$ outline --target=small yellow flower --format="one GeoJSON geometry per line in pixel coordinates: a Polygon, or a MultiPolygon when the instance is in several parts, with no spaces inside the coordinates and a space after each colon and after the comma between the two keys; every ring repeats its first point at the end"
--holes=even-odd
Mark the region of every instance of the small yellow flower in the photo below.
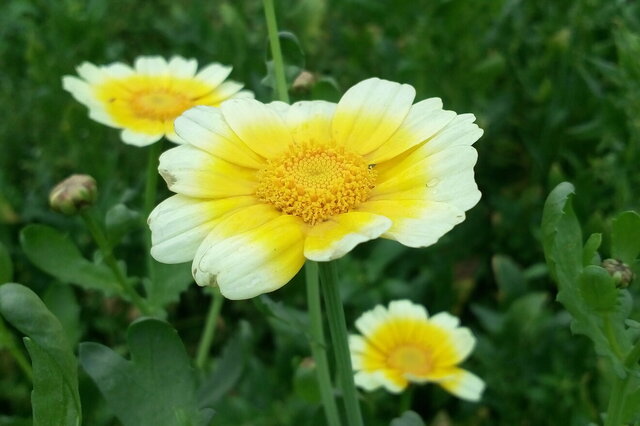
{"type": "Polygon", "coordinates": [[[174,143],[183,143],[175,134],[173,124],[175,118],[191,107],[198,105],[217,106],[226,99],[242,97],[252,98],[253,94],[248,91],[241,91],[243,84],[225,80],[233,68],[216,63],[209,64],[198,72],[197,60],[175,56],[168,61],[159,56],[143,56],[137,58],[133,68],[123,63],[115,63],[104,66],[98,66],[85,62],[76,68],[80,78],[69,76],[63,76],[63,87],[77,100],[89,108],[89,116],[96,121],[111,127],[122,129],[121,138],[126,143],[138,146],[145,146],[153,143],[165,136],[174,143]]]}
{"type": "Polygon", "coordinates": [[[300,102],[290,105],[279,102],[264,104],[252,99],[234,99],[223,102],[219,108],[196,107],[185,112],[175,122],[176,133],[187,143],[162,153],[158,169],[175,195],[158,205],[149,218],[152,235],[152,255],[161,262],[178,263],[193,260],[192,272],[199,285],[219,285],[222,295],[231,299],[244,299],[281,288],[300,270],[305,260],[327,261],[341,257],[362,242],[381,237],[393,239],[411,247],[428,247],[465,218],[465,212],[478,202],[480,194],[474,180],[473,167],[478,156],[472,145],[482,134],[471,114],[460,115],[442,109],[441,99],[433,98],[413,104],[415,90],[409,85],[372,78],[358,84],[347,91],[338,104],[321,101],[300,102]]]}
{"type": "Polygon", "coordinates": [[[466,359],[473,349],[476,341],[468,328],[458,327],[459,319],[443,311],[429,318],[425,308],[406,300],[392,301],[387,308],[378,304],[373,310],[364,313],[356,322],[356,327],[363,335],[350,335],[349,342],[353,367],[356,371],[355,378],[356,385],[370,391],[382,387],[393,393],[399,393],[407,387],[409,382],[418,383],[434,382],[459,398],[471,401],[478,401],[485,387],[484,382],[474,374],[458,367],[459,363],[466,359]]]}

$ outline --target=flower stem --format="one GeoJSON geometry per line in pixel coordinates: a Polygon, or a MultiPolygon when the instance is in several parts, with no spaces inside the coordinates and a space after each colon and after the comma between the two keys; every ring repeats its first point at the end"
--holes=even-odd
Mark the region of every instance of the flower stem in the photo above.
{"type": "Polygon", "coordinates": [[[198,345],[195,364],[198,369],[204,369],[214,337],[217,322],[224,299],[217,287],[212,290],[212,298],[210,303],[205,326],[198,345]]]}
{"type": "MultiPolygon", "coordinates": [[[[158,160],[162,145],[163,139],[149,146],[146,172],[143,211],[145,222],[153,209],[156,201],[158,174],[158,160]]],[[[151,256],[151,233],[150,228],[145,224],[145,237],[146,259],[147,273],[152,285],[155,283],[155,273],[154,260],[151,256]]]]}
{"type": "Polygon", "coordinates": [[[0,316],[0,346],[5,348],[9,351],[16,361],[26,376],[30,379],[32,379],[33,375],[31,366],[23,354],[18,347],[13,336],[6,326],[4,320],[0,316]]]}
{"type": "Polygon", "coordinates": [[[337,270],[334,262],[323,262],[319,264],[320,273],[320,277],[334,353],[343,395],[347,416],[349,426],[363,426],[362,417],[356,391],[348,344],[346,324],[342,303],[339,292],[337,280],[337,270]]]}
{"type": "Polygon", "coordinates": [[[269,40],[272,55],[275,78],[276,98],[283,102],[289,103],[289,99],[286,80],[284,72],[284,64],[278,33],[277,23],[273,0],[263,0],[263,3],[269,40]]]}
{"type": "Polygon", "coordinates": [[[308,308],[310,319],[310,332],[311,336],[310,341],[311,350],[316,366],[316,375],[326,418],[327,425],[332,426],[340,426],[341,424],[336,403],[333,395],[333,391],[326,352],[326,346],[322,322],[322,318],[318,272],[318,264],[308,260],[305,265],[305,270],[308,308]]]}
{"type": "Polygon", "coordinates": [[[145,315],[150,315],[151,312],[146,302],[131,285],[118,265],[111,248],[102,228],[88,211],[86,210],[81,212],[81,216],[85,223],[88,229],[102,253],[105,262],[114,275],[120,287],[120,290],[129,297],[130,301],[145,315]]]}

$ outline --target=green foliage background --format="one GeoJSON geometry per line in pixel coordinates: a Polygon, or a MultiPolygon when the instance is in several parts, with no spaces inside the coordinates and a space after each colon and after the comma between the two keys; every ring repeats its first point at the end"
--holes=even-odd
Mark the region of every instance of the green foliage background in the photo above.
{"type": "MultiPolygon", "coordinates": [[[[587,339],[569,334],[569,317],[554,300],[556,291],[544,264],[539,227],[544,198],[559,181],[570,180],[577,186],[574,206],[586,232],[608,232],[613,214],[624,209],[640,209],[640,59],[640,6],[633,1],[593,0],[542,2],[519,0],[344,0],[277,0],[280,29],[296,34],[305,53],[304,67],[320,76],[334,79],[341,91],[372,75],[414,85],[420,98],[441,96],[447,109],[475,113],[485,134],[478,144],[477,180],[484,197],[460,225],[433,247],[415,250],[382,240],[366,244],[341,261],[341,284],[348,322],[376,304],[404,297],[423,304],[432,312],[451,311],[478,335],[478,347],[466,366],[487,381],[487,390],[480,405],[457,401],[435,386],[416,387],[412,407],[431,425],[579,425],[598,421],[598,412],[607,402],[608,384],[600,379],[602,370],[587,339]]],[[[131,62],[141,54],[180,55],[197,58],[202,65],[214,61],[235,66],[231,78],[243,82],[262,100],[269,100],[272,92],[260,82],[266,74],[267,41],[261,2],[254,0],[229,1],[11,0],[0,3],[0,236],[14,262],[14,281],[28,284],[59,318],[71,341],[96,341],[125,354],[127,327],[136,314],[120,301],[60,284],[31,265],[18,245],[19,230],[29,223],[49,224],[70,234],[89,258],[94,248],[80,221],[55,214],[47,208],[47,194],[55,183],[73,172],[94,175],[100,187],[98,209],[103,213],[118,202],[135,209],[141,207],[146,150],[122,144],[117,132],[88,119],[86,109],[62,90],[61,79],[83,61],[104,64],[116,61],[131,62]]],[[[207,396],[219,425],[322,425],[319,404],[303,360],[310,355],[297,318],[304,322],[304,284],[300,276],[269,298],[224,304],[214,348],[217,365],[229,366],[200,379],[212,385],[207,396]]],[[[16,425],[30,414],[30,385],[7,352],[0,351],[0,425],[16,425]]],[[[194,284],[170,307],[168,320],[177,329],[190,355],[194,353],[210,297],[194,284]]],[[[86,373],[79,372],[85,425],[118,425],[86,373]]],[[[380,391],[364,395],[363,407],[371,425],[383,424],[400,415],[400,398],[380,391]]],[[[144,274],[142,231],[128,233],[116,253],[127,260],[132,275],[144,274]]],[[[335,101],[340,92],[293,92],[294,100],[319,96],[335,101]]]]}

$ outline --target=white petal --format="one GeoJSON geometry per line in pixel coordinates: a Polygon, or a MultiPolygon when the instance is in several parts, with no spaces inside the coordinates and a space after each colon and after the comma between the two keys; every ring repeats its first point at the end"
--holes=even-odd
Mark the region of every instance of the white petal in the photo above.
{"type": "Polygon", "coordinates": [[[484,381],[474,374],[465,370],[460,369],[458,373],[450,379],[446,379],[438,383],[449,392],[462,399],[475,402],[479,401],[485,388],[485,384],[484,381]]]}
{"type": "Polygon", "coordinates": [[[249,99],[231,99],[221,103],[220,108],[226,121],[241,140],[255,152],[266,158],[274,158],[285,152],[292,142],[291,134],[278,113],[273,109],[255,100],[249,99]]]}
{"type": "Polygon", "coordinates": [[[164,263],[179,263],[193,260],[197,249],[202,242],[212,229],[215,220],[235,209],[256,203],[253,197],[237,197],[211,201],[191,198],[180,195],[175,195],[160,203],[150,214],[148,221],[152,234],[152,244],[151,255],[157,260],[164,263]]]}
{"type": "Polygon", "coordinates": [[[390,316],[401,318],[408,318],[425,321],[428,319],[428,315],[427,311],[424,306],[420,305],[414,303],[409,300],[398,300],[390,302],[388,310],[390,316]]]}
{"type": "Polygon", "coordinates": [[[124,129],[121,133],[121,138],[125,143],[136,146],[146,146],[156,142],[162,138],[164,134],[158,134],[152,135],[140,133],[133,131],[129,129],[124,129]]]}
{"type": "Polygon", "coordinates": [[[371,78],[355,85],[346,92],[338,103],[332,125],[333,136],[335,140],[362,155],[368,154],[376,149],[389,139],[402,123],[410,110],[415,94],[413,87],[375,78],[371,78]]]}
{"type": "Polygon", "coordinates": [[[388,313],[386,308],[381,305],[377,305],[371,310],[364,313],[356,320],[355,325],[362,335],[366,337],[373,335],[379,328],[385,324],[388,318],[388,313]]]}
{"type": "Polygon", "coordinates": [[[134,66],[137,72],[141,74],[148,75],[162,75],[167,74],[168,70],[168,66],[167,62],[163,57],[157,56],[143,56],[136,58],[134,66]]]}
{"type": "Polygon", "coordinates": [[[186,59],[182,57],[178,56],[173,56],[170,60],[168,64],[169,73],[173,76],[181,78],[193,78],[197,70],[197,60],[193,59],[186,59]]]}
{"type": "Polygon", "coordinates": [[[331,125],[336,108],[336,104],[323,101],[303,101],[292,104],[286,114],[285,121],[290,130],[294,140],[299,143],[318,143],[327,144],[332,140],[331,125]]]}
{"type": "Polygon", "coordinates": [[[438,98],[431,98],[422,101],[412,106],[409,112],[399,128],[389,139],[376,150],[367,156],[370,163],[379,163],[388,160],[429,139],[442,129],[456,117],[455,112],[442,110],[442,101],[438,98]]]}
{"type": "Polygon", "coordinates": [[[176,132],[187,142],[201,149],[227,161],[246,167],[257,169],[264,167],[264,160],[239,139],[226,122],[221,112],[218,108],[206,106],[198,106],[185,111],[175,122],[176,132]]]}
{"type": "Polygon", "coordinates": [[[362,212],[349,212],[331,218],[319,224],[315,225],[308,231],[304,250],[306,258],[315,261],[329,261],[342,257],[360,243],[379,237],[383,233],[392,225],[391,220],[383,216],[362,212]]]}
{"type": "Polygon", "coordinates": [[[219,64],[220,63],[213,63],[208,65],[202,69],[196,74],[196,78],[204,81],[213,87],[219,86],[228,76],[232,72],[232,67],[219,64]]]}
{"type": "Polygon", "coordinates": [[[246,299],[278,289],[291,280],[304,264],[302,222],[298,217],[283,215],[263,203],[239,210],[217,223],[196,254],[193,265],[194,277],[197,283],[201,285],[217,284],[225,297],[235,300],[246,299]]]}
{"type": "Polygon", "coordinates": [[[177,193],[196,198],[208,198],[212,199],[246,195],[252,195],[255,191],[256,183],[254,170],[241,167],[214,156],[191,145],[185,144],[170,149],[162,153],[160,157],[159,171],[167,183],[170,190],[177,193]]]}

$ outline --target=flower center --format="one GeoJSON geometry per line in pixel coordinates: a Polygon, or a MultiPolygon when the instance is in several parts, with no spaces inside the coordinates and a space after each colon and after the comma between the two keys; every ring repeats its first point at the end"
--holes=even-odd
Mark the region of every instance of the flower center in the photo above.
{"type": "Polygon", "coordinates": [[[174,119],[187,109],[193,105],[189,98],[182,94],[165,89],[155,89],[157,90],[141,91],[134,94],[131,100],[131,104],[134,114],[140,118],[146,118],[156,120],[161,120],[174,119]]]}
{"type": "Polygon", "coordinates": [[[432,366],[432,362],[430,353],[424,349],[413,345],[402,345],[393,349],[390,353],[387,359],[388,365],[392,368],[402,372],[418,376],[422,376],[430,372],[432,366]]]}
{"type": "Polygon", "coordinates": [[[258,172],[258,187],[255,195],[262,201],[270,204],[286,214],[301,217],[304,221],[313,225],[323,221],[332,216],[348,212],[364,201],[375,184],[376,173],[361,156],[341,148],[325,146],[294,145],[282,156],[268,161],[267,166],[258,172]]]}

